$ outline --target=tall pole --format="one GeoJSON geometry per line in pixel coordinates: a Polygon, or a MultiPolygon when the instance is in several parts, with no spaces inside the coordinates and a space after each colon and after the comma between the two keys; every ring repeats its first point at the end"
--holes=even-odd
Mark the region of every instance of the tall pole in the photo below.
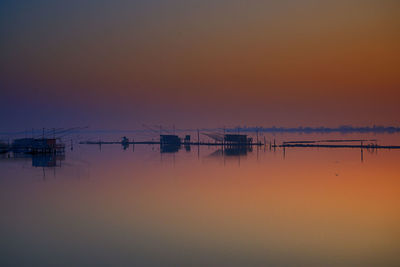
{"type": "Polygon", "coordinates": [[[259,138],[258,131],[258,127],[256,128],[257,140],[257,145],[259,142],[259,138]]]}
{"type": "Polygon", "coordinates": [[[225,135],[225,125],[223,128],[223,137],[222,144],[224,147],[225,135]]]}
{"type": "Polygon", "coordinates": [[[197,145],[198,143],[197,148],[198,152],[197,150],[198,158],[199,160],[200,156],[200,140],[199,129],[197,129],[197,145]]]}

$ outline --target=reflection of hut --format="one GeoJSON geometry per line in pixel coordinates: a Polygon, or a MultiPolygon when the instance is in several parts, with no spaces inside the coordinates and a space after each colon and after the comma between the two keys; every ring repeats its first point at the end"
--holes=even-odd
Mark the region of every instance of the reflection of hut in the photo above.
{"type": "Polygon", "coordinates": [[[0,155],[0,160],[17,161],[31,161],[33,167],[61,167],[61,162],[65,160],[65,154],[57,153],[19,153],[14,151],[14,153],[12,153],[0,155]]]}
{"type": "Polygon", "coordinates": [[[245,146],[238,145],[234,145],[236,146],[226,146],[225,148],[221,149],[219,149],[210,154],[209,156],[214,157],[222,157],[224,156],[232,158],[236,157],[245,156],[250,152],[252,152],[252,148],[253,147],[244,145],[245,146]]]}
{"type": "Polygon", "coordinates": [[[224,149],[223,154],[227,156],[246,156],[248,152],[250,152],[252,151],[252,147],[250,146],[232,146],[234,147],[229,147],[224,149]]]}
{"type": "Polygon", "coordinates": [[[179,144],[161,144],[160,147],[160,152],[163,153],[175,153],[179,151],[181,147],[181,145],[179,144]]]}
{"type": "Polygon", "coordinates": [[[53,167],[60,166],[62,160],[65,160],[65,156],[64,155],[46,154],[42,154],[38,155],[34,155],[32,158],[32,166],[35,167],[53,167]]]}

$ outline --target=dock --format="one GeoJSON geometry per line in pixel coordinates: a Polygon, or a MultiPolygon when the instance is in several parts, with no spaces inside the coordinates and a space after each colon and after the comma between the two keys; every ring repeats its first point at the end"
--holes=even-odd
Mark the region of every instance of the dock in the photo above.
{"type": "Polygon", "coordinates": [[[373,150],[378,149],[400,149],[400,146],[396,145],[378,145],[377,140],[375,139],[349,139],[351,140],[345,139],[339,139],[337,140],[322,140],[300,141],[288,141],[281,143],[283,144],[278,146],[284,148],[296,147],[300,147],[307,148],[305,147],[318,148],[350,148],[371,149],[373,150]],[[346,142],[348,144],[342,144],[346,142]]]}
{"type": "Polygon", "coordinates": [[[65,154],[65,144],[58,142],[58,140],[54,138],[22,138],[20,139],[15,139],[11,145],[10,149],[13,153],[30,154],[65,154]]]}
{"type": "MultiPolygon", "coordinates": [[[[82,141],[78,143],[80,144],[93,145],[112,145],[114,144],[123,145],[127,144],[132,145],[159,145],[163,144],[162,142],[158,141],[133,141],[129,142],[113,141],[82,141]]],[[[189,142],[187,143],[181,143],[182,145],[199,146],[264,146],[264,144],[262,143],[253,143],[255,142],[243,144],[235,143],[228,144],[220,142],[189,142]]]]}
{"type": "Polygon", "coordinates": [[[0,154],[2,154],[7,153],[10,149],[9,145],[6,143],[0,142],[0,154]]]}
{"type": "Polygon", "coordinates": [[[400,149],[400,146],[392,145],[369,145],[371,144],[365,145],[344,145],[324,144],[308,144],[302,143],[304,144],[299,144],[293,143],[295,144],[287,144],[277,145],[277,147],[287,148],[292,147],[300,147],[307,148],[305,147],[318,148],[351,148],[370,149],[400,149]]]}
{"type": "Polygon", "coordinates": [[[122,137],[121,141],[81,141],[80,144],[95,145],[105,145],[118,144],[123,146],[130,145],[137,145],[141,144],[154,145],[174,145],[181,146],[179,145],[192,146],[262,146],[266,144],[259,142],[253,142],[252,138],[242,134],[203,134],[215,141],[213,142],[205,142],[200,140],[200,136],[198,133],[197,141],[191,141],[191,136],[186,134],[184,138],[179,137],[178,135],[168,134],[160,134],[160,138],[159,141],[130,141],[126,136],[122,137]]]}

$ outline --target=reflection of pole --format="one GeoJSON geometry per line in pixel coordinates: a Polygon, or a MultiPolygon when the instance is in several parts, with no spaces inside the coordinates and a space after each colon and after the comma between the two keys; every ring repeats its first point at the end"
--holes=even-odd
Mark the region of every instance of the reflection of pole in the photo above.
{"type": "Polygon", "coordinates": [[[259,159],[259,148],[260,148],[257,144],[257,162],[259,159]]]}
{"type": "Polygon", "coordinates": [[[361,147],[361,161],[363,164],[363,149],[361,147]]]}
{"type": "Polygon", "coordinates": [[[223,160],[224,164],[224,168],[226,165],[226,161],[225,152],[226,151],[222,150],[223,160]]]}
{"type": "Polygon", "coordinates": [[[284,145],[283,150],[283,157],[285,160],[286,154],[286,148],[284,145]]]}
{"type": "Polygon", "coordinates": [[[225,138],[225,127],[224,125],[223,131],[223,135],[222,146],[224,146],[225,138]]]}
{"type": "Polygon", "coordinates": [[[361,149],[361,162],[363,162],[363,144],[362,140],[360,145],[361,149]]]}
{"type": "Polygon", "coordinates": [[[256,129],[256,134],[257,138],[256,136],[257,141],[257,145],[259,143],[259,139],[258,130],[258,126],[256,129]]]}

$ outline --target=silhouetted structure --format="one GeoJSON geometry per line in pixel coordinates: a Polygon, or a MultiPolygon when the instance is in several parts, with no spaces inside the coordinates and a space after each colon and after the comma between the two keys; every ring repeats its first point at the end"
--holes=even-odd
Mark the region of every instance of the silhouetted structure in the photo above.
{"type": "Polygon", "coordinates": [[[244,145],[251,144],[252,142],[252,138],[248,138],[247,135],[239,134],[225,134],[224,137],[224,143],[227,145],[244,145]]]}
{"type": "Polygon", "coordinates": [[[161,145],[166,144],[173,144],[180,145],[181,143],[181,139],[176,135],[160,135],[160,143],[161,145]]]}
{"type": "Polygon", "coordinates": [[[9,145],[3,142],[0,142],[0,154],[5,153],[7,153],[9,150],[9,145]]]}
{"type": "Polygon", "coordinates": [[[129,140],[125,135],[123,138],[122,136],[121,144],[124,150],[126,150],[129,146],[129,140]]]}
{"type": "Polygon", "coordinates": [[[181,138],[178,137],[180,136],[174,135],[160,135],[160,152],[163,153],[175,153],[179,151],[182,143],[181,138]]]}
{"type": "Polygon", "coordinates": [[[191,136],[190,135],[186,135],[184,141],[185,144],[189,144],[191,140],[191,136]]]}
{"type": "Polygon", "coordinates": [[[44,138],[40,139],[28,138],[24,138],[20,139],[13,140],[12,147],[12,151],[16,153],[42,154],[46,154],[46,153],[50,154],[65,153],[65,145],[61,143],[57,143],[57,139],[53,138],[44,138]]]}

